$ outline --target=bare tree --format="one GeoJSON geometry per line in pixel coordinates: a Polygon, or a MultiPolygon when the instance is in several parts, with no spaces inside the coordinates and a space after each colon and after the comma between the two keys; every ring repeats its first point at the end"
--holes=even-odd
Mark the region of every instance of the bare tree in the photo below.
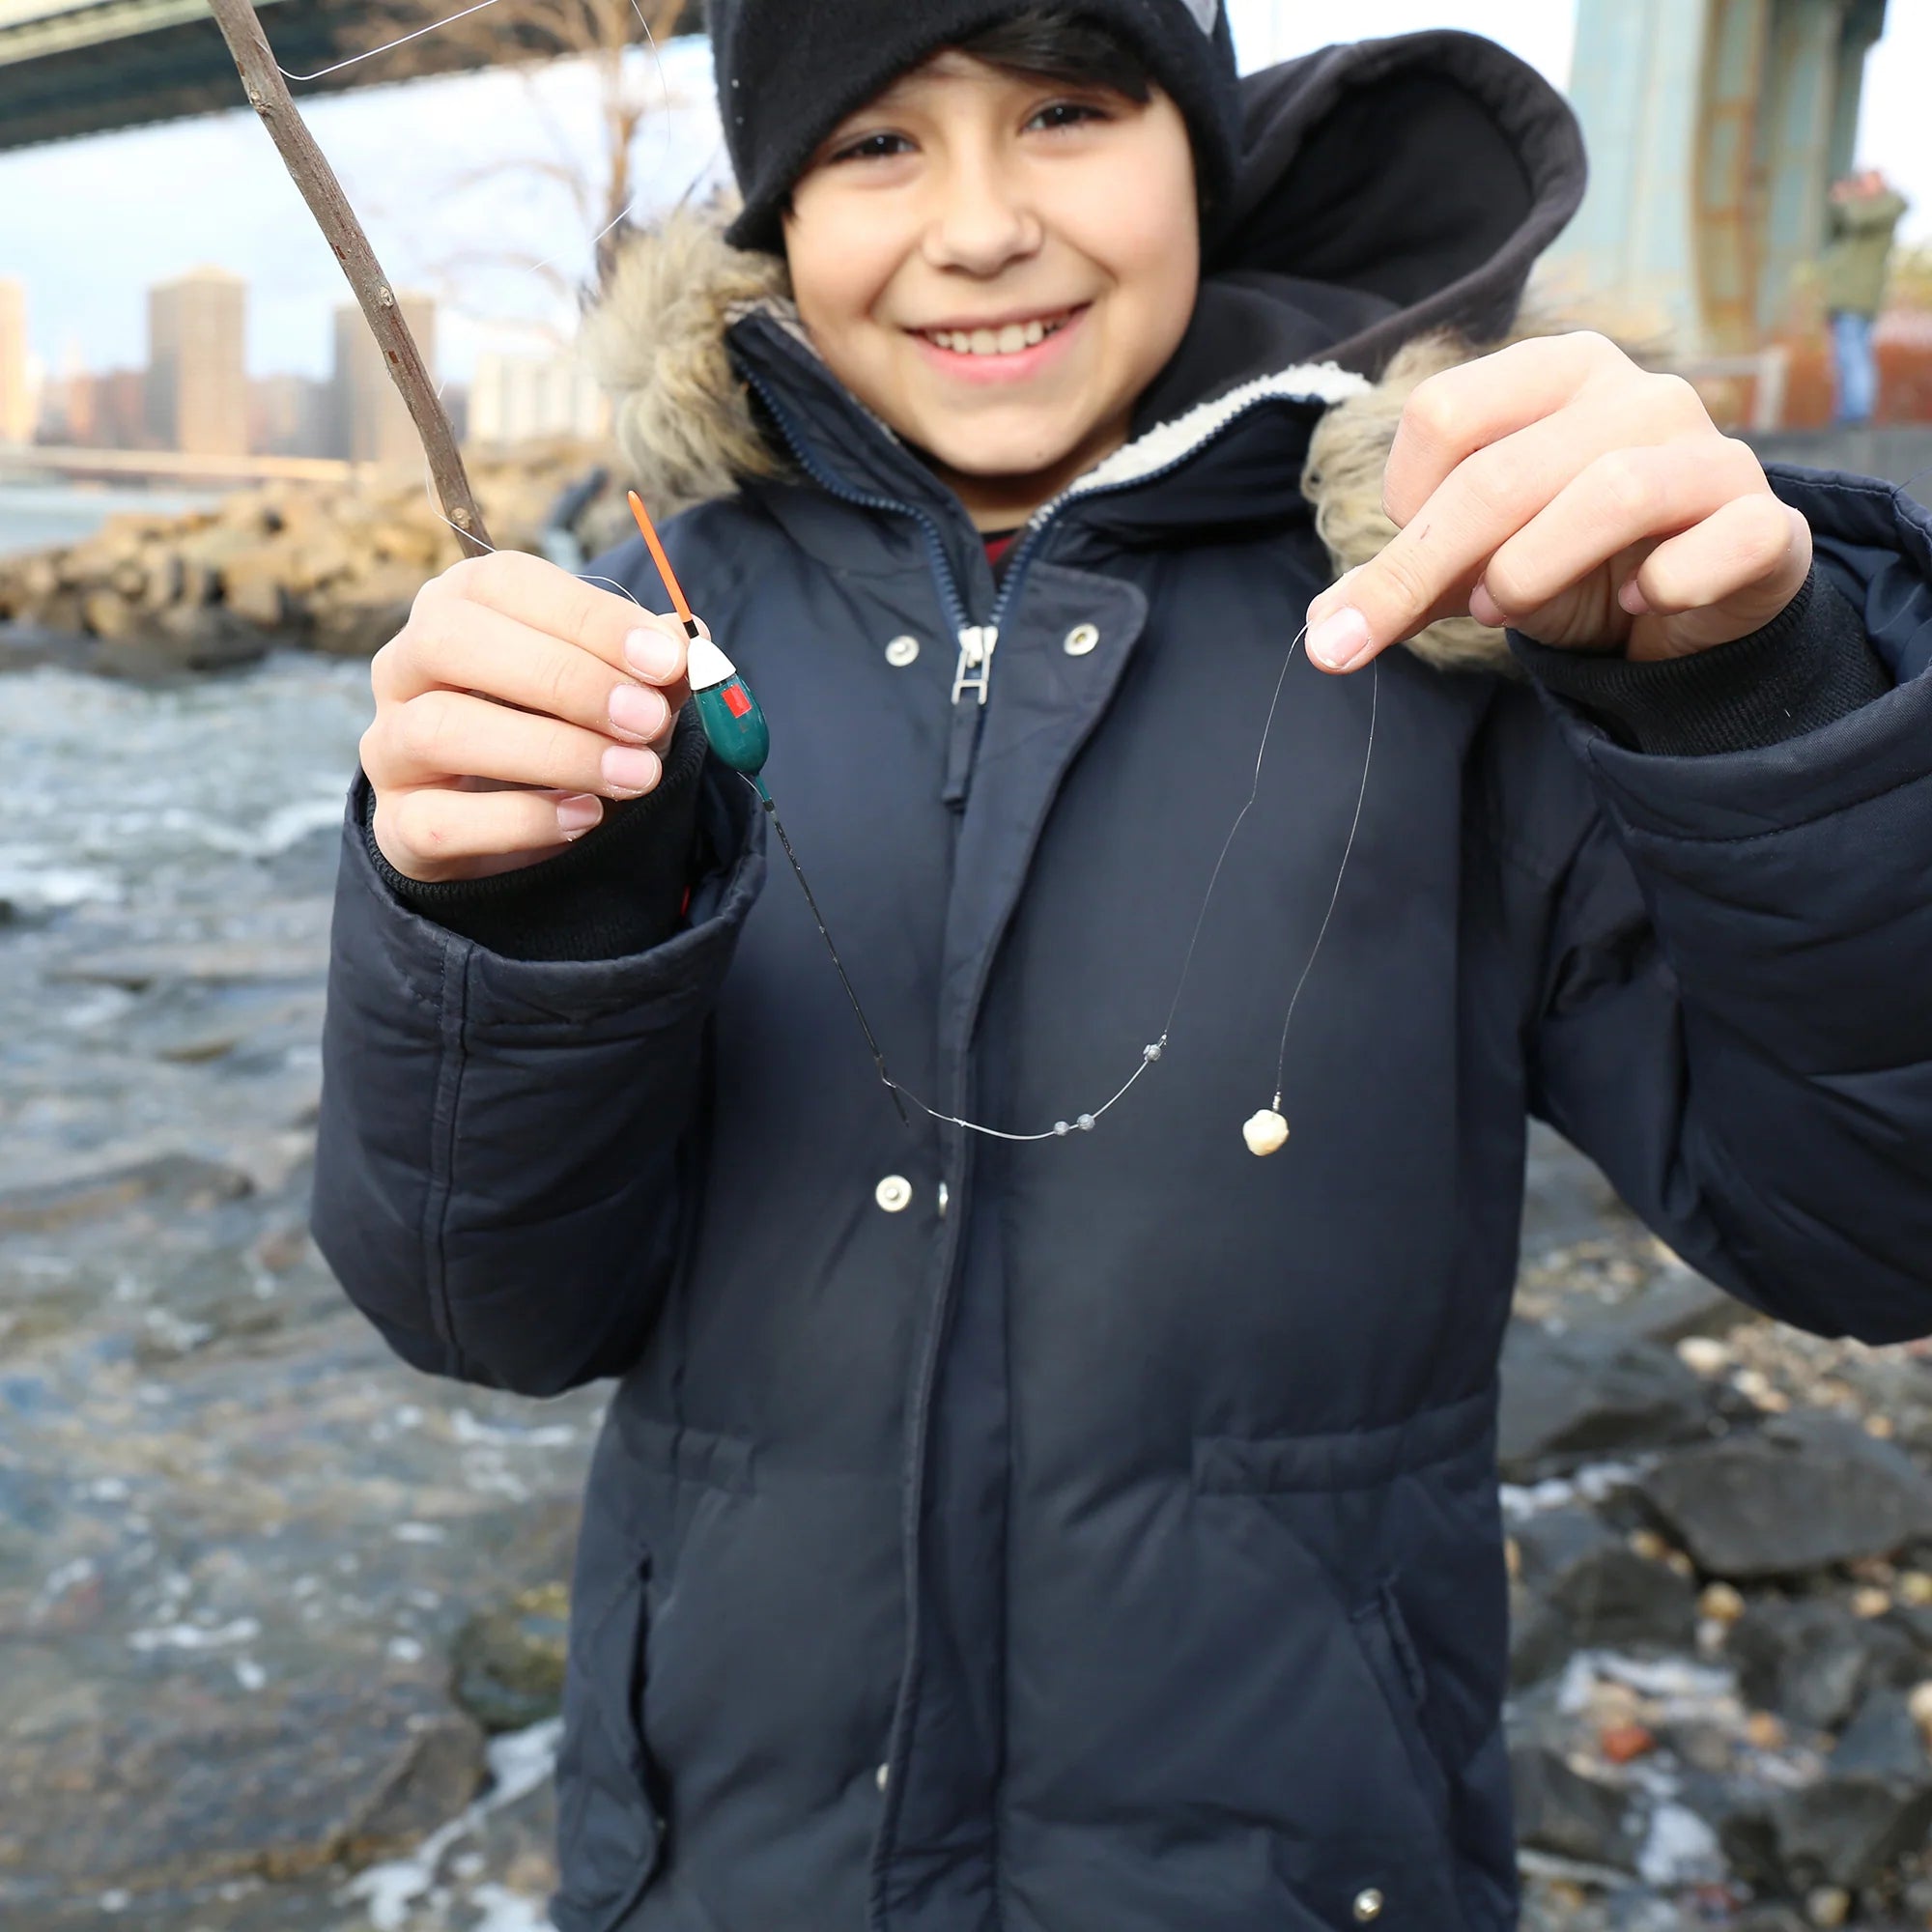
{"type": "MultiPolygon", "coordinates": [[[[533,84],[530,106],[550,138],[551,152],[507,156],[457,173],[449,185],[456,191],[509,178],[542,179],[566,195],[600,276],[638,190],[636,159],[640,132],[668,103],[661,65],[655,57],[696,10],[685,0],[497,0],[476,11],[461,14],[462,0],[388,0],[371,18],[366,38],[372,48],[431,27],[445,53],[453,43],[477,67],[519,68],[534,82],[538,69],[563,57],[585,62],[595,79],[599,136],[592,154],[556,125],[533,84]]],[[[540,277],[559,296],[571,293],[573,277],[561,264],[504,247],[462,250],[438,265],[446,278],[479,266],[515,267],[540,277]]],[[[389,55],[407,72],[410,48],[389,55]]]]}

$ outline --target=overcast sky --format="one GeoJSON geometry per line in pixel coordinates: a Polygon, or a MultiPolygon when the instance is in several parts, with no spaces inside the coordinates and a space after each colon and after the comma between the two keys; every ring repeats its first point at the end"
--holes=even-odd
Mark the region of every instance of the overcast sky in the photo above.
{"type": "MultiPolygon", "coordinates": [[[[48,364],[138,365],[145,360],[145,288],[205,261],[249,278],[251,367],[323,374],[329,355],[329,309],[347,295],[336,268],[251,114],[238,113],[0,156],[0,272],[27,282],[34,346],[48,364]]],[[[560,130],[590,127],[592,98],[581,74],[553,69],[534,83],[507,74],[471,76],[334,98],[312,106],[309,116],[397,282],[459,288],[475,314],[446,313],[438,355],[444,374],[461,380],[483,340],[515,340],[482,317],[555,311],[541,280],[451,265],[509,242],[537,257],[560,247],[568,270],[577,226],[563,203],[531,186],[498,180],[464,192],[451,186],[465,171],[554,150],[560,130]]],[[[1892,0],[1889,32],[1869,62],[1861,155],[1887,168],[1916,201],[1907,235],[1932,236],[1932,116],[1925,112],[1923,75],[1932,74],[1932,3],[1892,0]]],[[[1490,35],[1566,86],[1574,44],[1575,0],[1353,0],[1345,16],[1359,38],[1451,25],[1490,35]]],[[[639,178],[670,196],[722,166],[703,47],[687,42],[649,71],[650,83],[681,105],[659,117],[640,141],[639,178]]],[[[1332,39],[1336,10],[1302,0],[1229,0],[1243,59],[1250,66],[1304,52],[1332,39]]]]}

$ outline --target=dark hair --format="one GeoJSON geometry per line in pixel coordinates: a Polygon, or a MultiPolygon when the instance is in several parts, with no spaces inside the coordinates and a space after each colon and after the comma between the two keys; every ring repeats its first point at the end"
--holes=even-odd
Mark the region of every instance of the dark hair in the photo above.
{"type": "Polygon", "coordinates": [[[1150,66],[1140,53],[1101,21],[1060,6],[1034,6],[959,40],[956,49],[985,64],[1017,75],[1071,85],[1101,86],[1138,103],[1150,100],[1153,86],[1150,66]]]}

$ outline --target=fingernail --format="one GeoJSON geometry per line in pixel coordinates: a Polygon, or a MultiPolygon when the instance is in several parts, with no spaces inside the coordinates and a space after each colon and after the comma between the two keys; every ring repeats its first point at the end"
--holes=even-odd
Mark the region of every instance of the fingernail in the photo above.
{"type": "Polygon", "coordinates": [[[612,728],[618,732],[644,740],[655,738],[663,729],[668,718],[668,704],[658,692],[631,685],[614,688],[610,700],[609,713],[612,728]]]}
{"type": "Polygon", "coordinates": [[[1310,631],[1306,643],[1307,653],[1326,668],[1340,670],[1348,668],[1365,653],[1371,641],[1369,625],[1362,612],[1350,606],[1345,606],[1322,619],[1310,631]]]}
{"type": "Polygon", "coordinates": [[[559,801],[556,810],[559,827],[566,840],[576,840],[602,822],[604,809],[602,801],[591,795],[576,795],[559,801]]]}
{"type": "Polygon", "coordinates": [[[1636,578],[1633,577],[1623,587],[1619,594],[1619,605],[1625,612],[1634,617],[1639,617],[1649,613],[1651,609],[1636,578]]]}
{"type": "Polygon", "coordinates": [[[668,681],[680,674],[685,661],[685,644],[658,630],[641,628],[628,634],[624,641],[624,651],[627,662],[639,675],[657,682],[668,681]]]}
{"type": "Polygon", "coordinates": [[[611,790],[636,796],[649,790],[658,781],[661,769],[656,753],[644,749],[613,747],[604,753],[601,762],[602,774],[611,790]]]}

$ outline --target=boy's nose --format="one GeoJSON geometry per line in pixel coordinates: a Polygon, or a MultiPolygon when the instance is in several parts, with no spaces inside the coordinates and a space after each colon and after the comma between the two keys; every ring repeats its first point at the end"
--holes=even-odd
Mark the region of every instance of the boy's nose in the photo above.
{"type": "Polygon", "coordinates": [[[941,185],[936,209],[927,229],[926,253],[930,266],[982,275],[993,274],[1012,261],[1038,251],[1044,231],[1038,215],[995,170],[958,170],[941,185]]]}

